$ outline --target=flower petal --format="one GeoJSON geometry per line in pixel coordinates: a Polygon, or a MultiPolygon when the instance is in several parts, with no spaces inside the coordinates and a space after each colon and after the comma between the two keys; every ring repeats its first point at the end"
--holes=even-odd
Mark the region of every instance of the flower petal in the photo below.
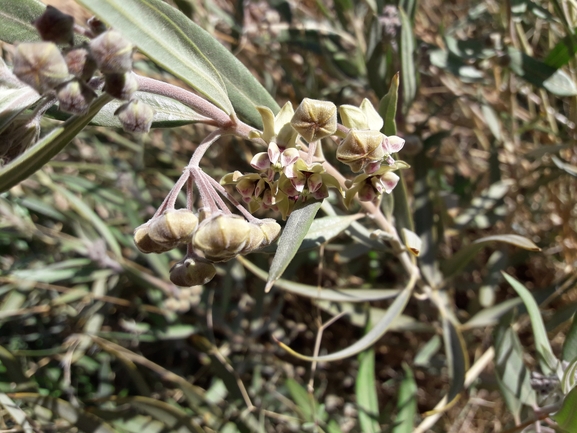
{"type": "Polygon", "coordinates": [[[255,154],[250,163],[252,167],[258,170],[264,170],[268,169],[271,165],[270,159],[268,153],[266,152],[262,152],[255,154]]]}

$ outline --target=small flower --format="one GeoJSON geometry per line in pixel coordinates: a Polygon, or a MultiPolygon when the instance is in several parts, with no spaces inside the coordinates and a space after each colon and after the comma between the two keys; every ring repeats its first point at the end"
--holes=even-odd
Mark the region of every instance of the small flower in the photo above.
{"type": "Polygon", "coordinates": [[[135,99],[119,107],[114,113],[118,118],[121,123],[124,130],[128,132],[137,133],[146,133],[150,130],[154,117],[154,110],[147,104],[139,100],[135,99]]]}
{"type": "Polygon", "coordinates": [[[233,258],[242,252],[250,241],[251,227],[249,223],[241,215],[221,214],[212,215],[207,219],[200,223],[194,235],[193,243],[195,249],[202,251],[207,259],[213,262],[218,262],[227,261],[233,258]]]}
{"type": "Polygon", "coordinates": [[[305,198],[309,196],[319,200],[328,197],[328,186],[334,187],[340,190],[340,186],[334,177],[328,174],[320,163],[307,164],[303,159],[299,159],[294,163],[287,167],[284,172],[279,181],[279,189],[290,197],[301,197],[305,198]]]}
{"type": "Polygon", "coordinates": [[[58,44],[73,44],[74,30],[74,18],[70,15],[65,14],[52,6],[47,6],[45,12],[37,19],[33,23],[37,30],[42,40],[54,42],[58,44]]]}
{"type": "Polygon", "coordinates": [[[292,127],[290,122],[294,114],[294,110],[291,103],[287,102],[275,117],[270,108],[261,106],[256,107],[261,115],[263,122],[263,132],[253,131],[249,134],[249,138],[261,138],[267,143],[275,142],[281,148],[290,148],[295,146],[297,133],[292,127]]]}
{"type": "Polygon", "coordinates": [[[113,30],[108,30],[90,42],[90,48],[101,72],[105,74],[123,74],[132,70],[132,63],[133,45],[129,42],[119,33],[113,30]]]}
{"type": "Polygon", "coordinates": [[[267,171],[267,178],[272,181],[274,177],[275,172],[280,172],[286,167],[292,164],[300,158],[298,150],[294,147],[285,149],[281,153],[279,146],[274,142],[270,142],[268,148],[267,152],[261,152],[256,154],[249,164],[254,168],[261,171],[267,171]]]}
{"type": "Polygon", "coordinates": [[[345,198],[344,202],[346,207],[349,207],[356,194],[360,201],[377,201],[383,193],[390,194],[396,186],[400,180],[399,176],[391,171],[402,168],[406,168],[409,166],[402,161],[395,161],[394,167],[388,166],[382,167],[373,174],[361,174],[354,179],[351,186],[345,193],[345,198]]]}
{"type": "Polygon", "coordinates": [[[351,129],[344,140],[338,146],[336,155],[338,160],[350,166],[351,170],[355,172],[359,172],[364,170],[368,167],[369,173],[378,170],[381,160],[387,155],[382,145],[383,139],[387,139],[384,135],[377,131],[351,129]]]}
{"type": "Polygon", "coordinates": [[[379,131],[379,133],[385,123],[368,99],[364,98],[359,107],[357,107],[350,105],[341,105],[339,108],[339,112],[342,124],[348,128],[353,129],[379,131]]]}
{"type": "Polygon", "coordinates": [[[57,46],[51,42],[39,42],[37,43],[20,43],[16,48],[14,55],[14,67],[13,72],[19,79],[33,88],[41,94],[48,92],[69,79],[69,72],[65,60],[57,46]]]}
{"type": "Polygon", "coordinates": [[[83,82],[75,79],[64,84],[58,88],[57,95],[59,102],[59,109],[62,111],[77,115],[84,114],[88,109],[91,103],[97,96],[95,92],[87,85],[83,82]]]}

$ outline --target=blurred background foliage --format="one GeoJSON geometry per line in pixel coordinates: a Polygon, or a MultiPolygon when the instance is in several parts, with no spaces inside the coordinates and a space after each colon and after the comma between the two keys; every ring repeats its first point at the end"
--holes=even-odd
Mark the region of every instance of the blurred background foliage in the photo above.
{"type": "MultiPolygon", "coordinates": [[[[403,172],[408,204],[400,187],[382,202],[385,215],[395,215],[398,227],[411,228],[424,240],[420,263],[423,274],[448,306],[460,329],[447,328],[433,304],[414,299],[384,338],[360,357],[312,366],[289,355],[272,340],[271,335],[303,354],[313,354],[318,327],[343,309],[350,313],[323,331],[321,354],[347,347],[362,336],[368,318],[378,321],[389,301],[349,306],[314,300],[317,288],[400,288],[402,274],[393,253],[367,236],[374,228],[367,218],[354,223],[323,247],[299,253],[283,275],[284,286],[264,295],[264,281],[250,264],[267,271],[271,256],[258,254],[220,266],[217,277],[205,287],[177,288],[168,281],[168,270],[181,254],[141,255],[132,244],[132,230],[151,217],[207,130],[195,125],[156,130],[138,137],[110,128],[90,126],[39,172],[0,196],[0,400],[0,428],[8,431],[231,432],[325,431],[329,432],[504,431],[529,418],[535,396],[526,379],[508,385],[507,364],[522,372],[538,370],[533,332],[517,295],[502,277],[503,270],[524,283],[540,306],[553,351],[570,362],[577,354],[574,346],[564,345],[577,304],[575,265],[577,261],[577,154],[575,144],[577,115],[575,41],[576,7],[571,1],[480,1],[402,0],[397,4],[378,1],[209,1],[175,0],[171,4],[209,31],[254,73],[280,105],[306,97],[357,105],[366,97],[377,106],[397,72],[401,72],[396,128],[407,142],[401,156],[413,167],[403,172]],[[498,234],[521,234],[543,249],[537,254],[498,243],[475,249],[479,254],[458,255],[477,239],[498,234]],[[465,347],[462,366],[474,365],[494,347],[498,356],[467,382],[450,348],[443,350],[443,340],[465,347]],[[461,375],[461,397],[427,425],[425,413],[434,409],[455,381],[455,374],[461,375]],[[307,284],[308,298],[294,294],[295,283],[307,284]]],[[[233,137],[208,150],[203,167],[217,179],[231,170],[248,171],[254,147],[233,137]]],[[[135,71],[178,85],[174,78],[137,53],[135,71]]],[[[83,23],[90,15],[73,1],[47,1],[83,23]]],[[[3,55],[9,64],[12,46],[3,44],[3,55]]],[[[57,121],[44,119],[46,129],[57,121]]]]}

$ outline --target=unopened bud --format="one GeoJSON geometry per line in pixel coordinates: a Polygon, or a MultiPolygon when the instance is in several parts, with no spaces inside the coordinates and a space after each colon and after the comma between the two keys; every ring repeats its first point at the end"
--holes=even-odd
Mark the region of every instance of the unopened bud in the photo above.
{"type": "Polygon", "coordinates": [[[385,151],[382,145],[384,135],[377,131],[367,130],[357,130],[351,129],[344,140],[338,146],[336,155],[338,160],[349,165],[354,172],[360,172],[369,164],[381,161],[385,155],[385,151]]]}
{"type": "Polygon", "coordinates": [[[132,69],[132,63],[133,45],[128,41],[119,33],[113,30],[109,30],[94,39],[90,43],[90,48],[101,72],[105,74],[120,74],[128,72],[132,69]]]}
{"type": "Polygon", "coordinates": [[[22,81],[32,87],[41,94],[48,92],[66,81],[69,77],[67,66],[65,61],[57,46],[51,42],[38,42],[36,43],[22,43],[17,46],[14,55],[14,74],[22,81]]]}
{"type": "Polygon", "coordinates": [[[84,47],[76,47],[67,52],[64,57],[68,67],[69,72],[78,78],[83,81],[88,81],[93,75],[97,68],[96,61],[88,49],[84,47]]]}
{"type": "Polygon", "coordinates": [[[73,44],[74,28],[74,18],[70,15],[65,14],[51,6],[47,6],[45,12],[37,19],[33,23],[43,41],[50,41],[59,44],[73,44]]]}
{"type": "Polygon", "coordinates": [[[149,237],[155,242],[163,244],[181,244],[190,243],[194,232],[198,225],[198,218],[193,212],[187,209],[179,209],[177,210],[168,210],[162,215],[154,219],[149,227],[149,237]]]}
{"type": "Polygon", "coordinates": [[[306,140],[310,143],[335,133],[337,129],[337,107],[332,102],[326,101],[316,100],[305,98],[297,108],[292,118],[291,123],[292,127],[306,140]]]}
{"type": "Polygon", "coordinates": [[[138,84],[132,72],[126,72],[128,73],[108,74],[105,75],[105,82],[104,91],[115,98],[123,100],[130,100],[133,95],[138,89],[138,84]]]}
{"type": "Polygon", "coordinates": [[[261,220],[260,228],[264,235],[264,239],[261,247],[265,247],[273,243],[278,237],[281,231],[281,226],[273,219],[268,218],[261,220]]]}
{"type": "Polygon", "coordinates": [[[117,115],[125,131],[135,133],[145,133],[149,132],[154,116],[154,111],[150,106],[139,100],[134,100],[122,105],[116,110],[115,115],[117,115]]]}
{"type": "Polygon", "coordinates": [[[93,90],[83,82],[76,80],[72,80],[59,87],[57,94],[60,110],[66,112],[77,115],[84,114],[88,109],[91,103],[97,96],[93,90]]]}
{"type": "Polygon", "coordinates": [[[94,16],[90,18],[86,22],[93,34],[94,35],[96,36],[100,35],[106,31],[106,25],[96,17],[94,16]]]}
{"type": "Polygon", "coordinates": [[[182,261],[175,264],[170,271],[170,279],[172,283],[179,286],[188,287],[206,284],[213,279],[216,274],[216,267],[211,263],[197,259],[187,258],[182,261]]]}
{"type": "Polygon", "coordinates": [[[235,215],[227,215],[219,214],[203,221],[199,226],[194,236],[193,242],[195,248],[203,252],[206,258],[215,262],[230,260],[243,251],[249,241],[251,231],[250,224],[242,217],[235,215]]]}
{"type": "Polygon", "coordinates": [[[241,252],[241,254],[245,255],[250,253],[260,248],[265,239],[264,234],[259,225],[255,223],[249,223],[250,229],[250,233],[248,237],[248,240],[245,246],[241,252]]]}
{"type": "Polygon", "coordinates": [[[134,234],[134,242],[138,249],[142,252],[146,254],[153,253],[161,253],[169,251],[173,249],[178,245],[174,244],[164,244],[158,243],[152,240],[149,235],[149,229],[148,225],[143,225],[135,229],[134,234]]]}

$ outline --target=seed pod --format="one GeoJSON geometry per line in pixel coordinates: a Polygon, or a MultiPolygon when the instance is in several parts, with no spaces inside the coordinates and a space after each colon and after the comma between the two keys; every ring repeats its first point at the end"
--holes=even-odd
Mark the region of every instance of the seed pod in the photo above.
{"type": "Polygon", "coordinates": [[[108,30],[90,42],[90,48],[101,72],[105,74],[122,74],[128,72],[132,69],[132,63],[133,45],[129,42],[119,33],[113,30],[108,30]]]}
{"type": "Polygon", "coordinates": [[[150,106],[139,100],[132,100],[118,108],[115,113],[118,117],[125,131],[135,133],[145,133],[149,132],[154,116],[154,111],[150,106]]]}
{"type": "Polygon", "coordinates": [[[69,72],[81,80],[86,82],[92,77],[97,68],[97,65],[95,60],[88,49],[84,47],[77,47],[66,52],[65,57],[69,72]]]}
{"type": "Polygon", "coordinates": [[[41,94],[48,92],[66,81],[69,77],[68,69],[65,60],[56,45],[51,42],[40,42],[36,43],[22,43],[17,46],[14,55],[14,67],[13,72],[20,80],[32,87],[41,94]]]}
{"type": "Polygon", "coordinates": [[[309,142],[314,142],[324,137],[329,136],[335,133],[337,129],[337,107],[332,102],[326,101],[316,100],[305,98],[297,108],[292,118],[291,123],[292,127],[304,138],[309,142]]]}
{"type": "Polygon", "coordinates": [[[133,95],[138,89],[138,84],[135,77],[131,72],[115,74],[105,74],[105,82],[104,91],[115,98],[123,100],[130,100],[133,95]]]}
{"type": "Polygon", "coordinates": [[[227,261],[233,258],[243,251],[249,240],[251,232],[250,224],[242,217],[235,215],[229,215],[219,214],[203,221],[199,226],[194,236],[193,242],[195,248],[203,252],[206,258],[214,262],[227,261]]]}
{"type": "Polygon", "coordinates": [[[33,23],[43,41],[50,41],[59,44],[67,44],[71,45],[75,42],[73,41],[74,31],[74,18],[70,15],[65,14],[51,6],[47,6],[45,12],[37,19],[33,23]]]}
{"type": "Polygon", "coordinates": [[[152,221],[149,228],[149,237],[154,242],[162,244],[185,244],[191,242],[193,233],[198,225],[198,218],[193,212],[187,209],[180,209],[176,210],[169,210],[152,221]]]}
{"type": "Polygon", "coordinates": [[[368,164],[381,161],[385,155],[385,150],[383,149],[382,142],[385,136],[378,131],[364,130],[359,130],[351,129],[344,140],[338,146],[336,155],[338,160],[349,165],[354,172],[361,172],[368,164]]]}
{"type": "Polygon", "coordinates": [[[281,226],[273,219],[268,218],[261,221],[260,228],[264,235],[263,241],[261,245],[261,248],[269,245],[273,243],[278,237],[281,231],[281,226]]]}
{"type": "Polygon", "coordinates": [[[171,268],[169,278],[174,284],[179,286],[188,287],[206,284],[213,279],[216,274],[216,267],[211,263],[198,259],[187,258],[177,263],[171,268]]]}
{"type": "Polygon", "coordinates": [[[76,80],[72,80],[59,87],[57,94],[60,110],[66,112],[77,115],[86,113],[91,103],[97,96],[95,92],[83,82],[76,80]]]}
{"type": "Polygon", "coordinates": [[[149,225],[143,225],[136,228],[134,232],[134,242],[138,249],[142,252],[146,254],[153,253],[161,253],[169,251],[173,249],[178,245],[174,244],[164,244],[158,243],[152,240],[149,235],[149,225]]]}

